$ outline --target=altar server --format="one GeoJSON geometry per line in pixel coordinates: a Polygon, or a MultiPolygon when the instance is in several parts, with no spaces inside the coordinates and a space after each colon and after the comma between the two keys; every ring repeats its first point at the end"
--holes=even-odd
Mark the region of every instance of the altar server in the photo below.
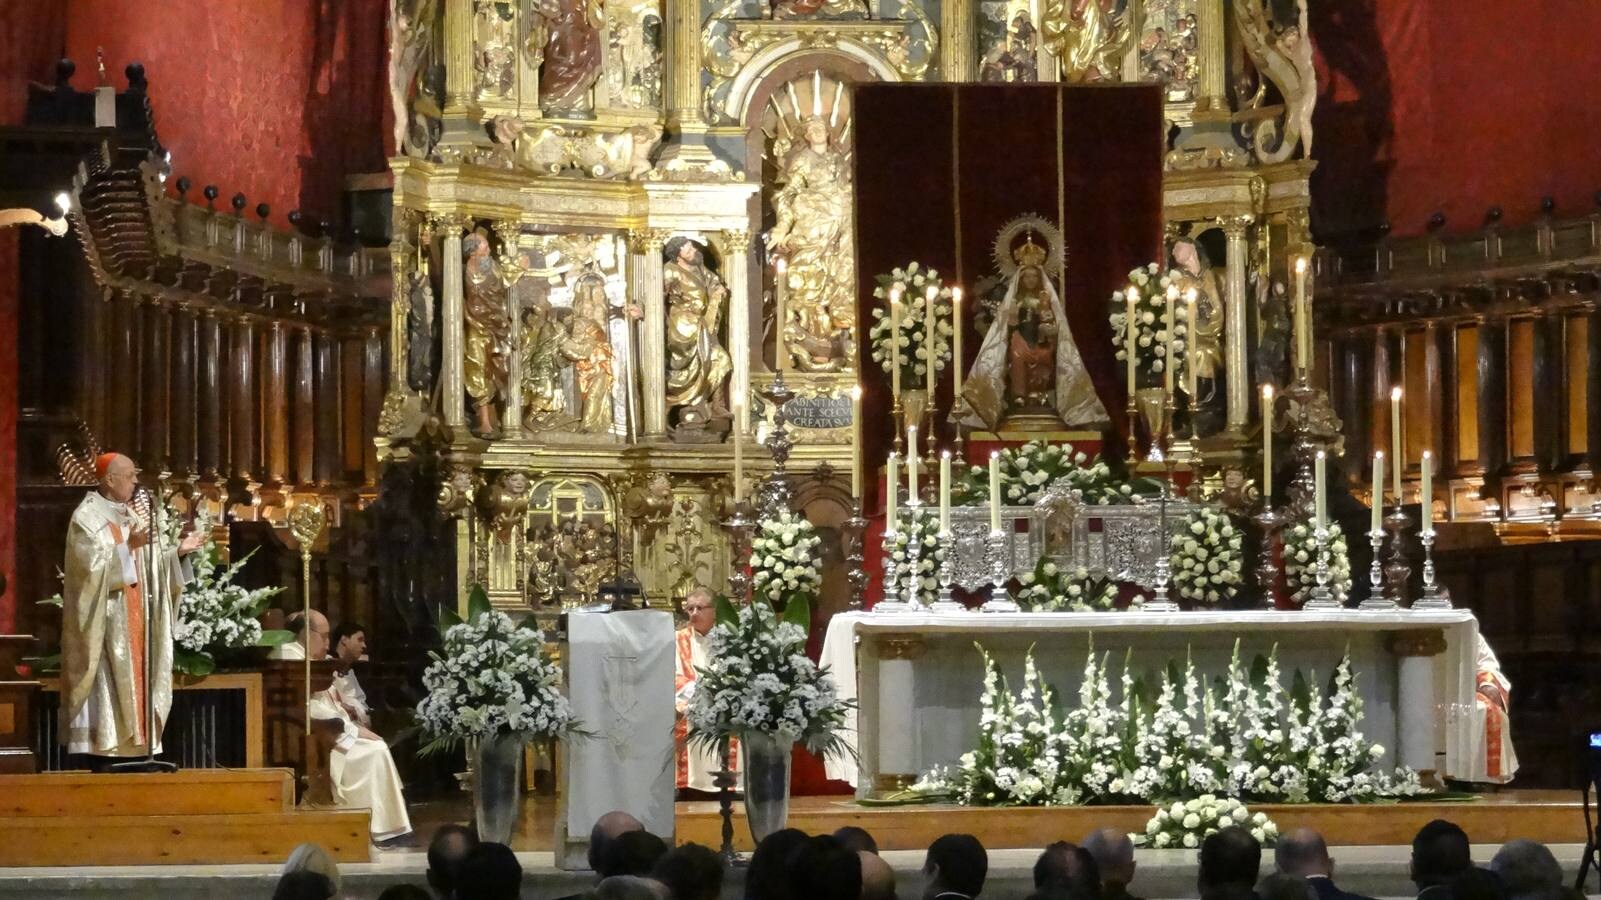
{"type": "MultiPolygon", "coordinates": [[[[689,624],[676,632],[677,666],[675,681],[675,705],[678,718],[675,728],[675,736],[679,745],[677,768],[677,789],[711,793],[719,790],[714,782],[715,775],[722,767],[715,752],[703,746],[691,746],[687,740],[688,725],[684,717],[695,689],[698,669],[707,665],[709,658],[709,635],[717,619],[712,591],[704,587],[695,587],[682,603],[689,624]]],[[[737,771],[739,754],[737,744],[730,743],[731,767],[737,771]]]]}
{"type": "Polygon", "coordinates": [[[152,546],[152,523],[132,505],[139,472],[130,458],[109,452],[95,459],[98,487],[86,495],[72,515],[67,537],[63,593],[61,730],[69,753],[118,758],[144,756],[151,745],[159,753],[161,733],[172,703],[172,642],[181,591],[189,576],[187,556],[199,547],[204,537],[197,533],[184,534],[174,547],[152,546]],[[147,703],[154,706],[154,727],[152,731],[147,703]]]}

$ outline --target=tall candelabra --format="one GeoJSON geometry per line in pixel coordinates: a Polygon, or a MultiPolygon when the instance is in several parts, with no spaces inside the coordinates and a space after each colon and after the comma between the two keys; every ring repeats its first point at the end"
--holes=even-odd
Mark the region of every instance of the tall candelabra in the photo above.
{"type": "Polygon", "coordinates": [[[1001,613],[1019,612],[1020,607],[1011,597],[1005,585],[1010,578],[1008,544],[1006,534],[999,529],[992,529],[986,539],[986,558],[990,568],[991,596],[981,607],[982,612],[1001,613]]]}
{"type": "Polygon", "coordinates": [[[738,782],[736,773],[733,769],[731,742],[726,738],[718,743],[718,753],[721,766],[713,775],[713,785],[717,788],[719,811],[721,822],[721,844],[720,855],[725,866],[739,865],[742,861],[733,844],[734,827],[733,814],[734,790],[738,782]]]}
{"type": "Polygon", "coordinates": [[[796,396],[785,383],[782,372],[776,374],[770,385],[760,394],[774,409],[774,428],[767,438],[766,445],[774,461],[774,467],[760,490],[760,511],[764,517],[774,518],[790,509],[791,491],[786,468],[788,458],[794,445],[787,427],[787,414],[784,407],[796,396]]]}
{"type": "Polygon", "coordinates": [[[731,568],[728,580],[730,593],[737,603],[748,603],[751,580],[748,565],[752,548],[752,535],[755,525],[749,501],[742,500],[734,505],[730,516],[723,524],[730,534],[730,556],[731,568]]]}
{"type": "Polygon", "coordinates": [[[864,515],[864,511],[861,499],[857,498],[853,508],[853,515],[843,523],[843,527],[848,580],[851,586],[851,599],[848,605],[849,609],[856,611],[864,610],[866,590],[870,577],[865,568],[865,534],[868,522],[864,515]]]}

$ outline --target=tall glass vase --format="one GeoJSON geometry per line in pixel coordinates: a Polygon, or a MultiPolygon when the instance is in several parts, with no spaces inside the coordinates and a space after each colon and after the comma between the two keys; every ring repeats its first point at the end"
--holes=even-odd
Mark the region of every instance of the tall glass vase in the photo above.
{"type": "Polygon", "coordinates": [[[793,741],[772,734],[752,732],[740,736],[740,746],[743,753],[746,815],[754,840],[758,843],[768,835],[785,827],[788,812],[793,741]]]}
{"type": "Polygon", "coordinates": [[[477,829],[481,840],[508,845],[519,817],[520,805],[521,771],[525,743],[522,734],[501,733],[478,740],[474,771],[474,800],[477,829]]]}

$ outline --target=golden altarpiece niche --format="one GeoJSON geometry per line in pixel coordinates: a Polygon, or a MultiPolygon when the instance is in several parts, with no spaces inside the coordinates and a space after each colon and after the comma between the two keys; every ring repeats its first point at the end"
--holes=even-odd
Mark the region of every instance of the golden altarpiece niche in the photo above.
{"type": "MultiPolygon", "coordinates": [[[[394,283],[389,384],[378,440],[385,459],[404,459],[428,441],[446,460],[439,507],[456,521],[460,591],[481,582],[500,606],[550,612],[591,600],[624,575],[636,579],[651,602],[679,599],[697,583],[722,588],[729,547],[718,522],[731,502],[734,443],[743,442],[748,482],[762,476],[770,414],[759,395],[779,370],[796,393],[792,471],[816,483],[796,494],[830,506],[813,517],[835,522],[848,502],[839,474],[850,471],[850,398],[859,346],[854,252],[851,85],[865,81],[1162,82],[1171,134],[1165,189],[1171,266],[1199,295],[1197,371],[1202,483],[1216,490],[1228,469],[1241,470],[1260,421],[1255,384],[1285,381],[1294,259],[1310,253],[1307,218],[1313,84],[1303,5],[1256,0],[392,0],[390,88],[396,121],[394,283]]],[[[1106,303],[1110,298],[1063,298],[1066,303],[1106,303]]]]}

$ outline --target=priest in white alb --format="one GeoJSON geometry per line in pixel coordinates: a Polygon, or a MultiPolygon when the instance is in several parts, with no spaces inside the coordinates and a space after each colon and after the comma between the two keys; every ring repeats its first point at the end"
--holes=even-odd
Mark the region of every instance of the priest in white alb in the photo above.
{"type": "MultiPolygon", "coordinates": [[[[339,732],[329,759],[329,774],[333,785],[335,806],[342,808],[367,808],[370,813],[369,831],[373,842],[381,846],[400,846],[406,843],[412,830],[404,799],[402,782],[387,743],[358,719],[350,704],[341,701],[337,679],[334,685],[310,696],[307,715],[314,721],[337,721],[339,732]]],[[[325,659],[329,654],[329,629],[326,617],[318,611],[310,610],[309,623],[298,611],[287,618],[285,625],[296,634],[296,640],[280,646],[272,655],[281,660],[325,659]]]]}
{"type": "Polygon", "coordinates": [[[182,589],[189,576],[186,556],[202,545],[202,534],[184,534],[174,546],[152,545],[152,523],[132,506],[139,472],[127,456],[110,452],[95,459],[98,487],[86,495],[72,515],[66,545],[63,599],[61,732],[69,753],[97,757],[94,768],[103,768],[111,759],[138,757],[160,750],[160,739],[172,702],[172,643],[182,589]]]}
{"type": "Polygon", "coordinates": [[[1480,634],[1477,639],[1474,746],[1472,757],[1472,770],[1466,778],[1471,781],[1504,784],[1512,780],[1518,768],[1518,762],[1511,741],[1509,712],[1511,684],[1504,674],[1494,652],[1480,634]]]}
{"type": "MultiPolygon", "coordinates": [[[[703,746],[690,744],[687,738],[687,721],[684,717],[695,688],[698,669],[708,665],[709,634],[715,624],[716,616],[713,593],[705,587],[697,587],[690,592],[682,604],[689,623],[676,632],[677,667],[675,680],[677,721],[675,735],[678,744],[677,767],[677,789],[715,794],[719,789],[715,783],[715,773],[723,768],[715,752],[703,746]]],[[[730,755],[731,768],[737,771],[739,756],[737,744],[731,744],[730,755]]]]}

